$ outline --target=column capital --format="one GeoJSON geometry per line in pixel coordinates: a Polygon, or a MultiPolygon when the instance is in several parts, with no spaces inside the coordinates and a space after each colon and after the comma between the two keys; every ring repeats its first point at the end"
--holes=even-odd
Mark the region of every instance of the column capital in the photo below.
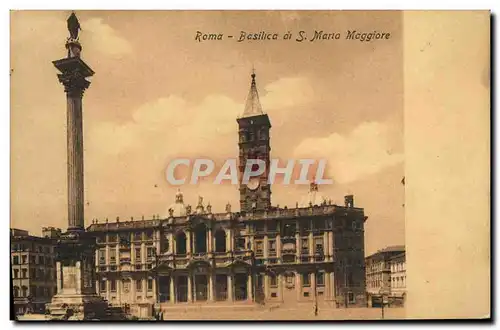
{"type": "Polygon", "coordinates": [[[77,96],[81,97],[84,91],[89,87],[90,83],[86,78],[94,75],[94,71],[79,57],[70,57],[68,58],[64,58],[53,62],[54,66],[61,72],[58,76],[59,82],[65,86],[65,92],[70,96],[77,96]]]}
{"type": "Polygon", "coordinates": [[[85,90],[90,86],[90,81],[86,80],[82,73],[77,71],[72,71],[74,72],[70,72],[59,74],[58,75],[59,82],[64,85],[66,94],[71,97],[82,97],[85,90]]]}

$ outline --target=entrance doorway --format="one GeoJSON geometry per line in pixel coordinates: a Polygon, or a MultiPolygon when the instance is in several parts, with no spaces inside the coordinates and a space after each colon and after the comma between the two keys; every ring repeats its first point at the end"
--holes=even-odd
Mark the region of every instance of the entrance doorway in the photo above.
{"type": "Polygon", "coordinates": [[[177,278],[177,301],[180,302],[188,302],[188,281],[187,276],[180,276],[178,277],[177,278]]]}
{"type": "Polygon", "coordinates": [[[239,273],[241,274],[236,274],[234,277],[234,281],[235,291],[234,289],[235,295],[235,300],[238,301],[247,300],[247,279],[248,275],[247,274],[243,274],[239,273]]]}
{"type": "Polygon", "coordinates": [[[208,279],[206,275],[196,275],[195,278],[195,293],[196,301],[207,301],[208,297],[208,279]]]}

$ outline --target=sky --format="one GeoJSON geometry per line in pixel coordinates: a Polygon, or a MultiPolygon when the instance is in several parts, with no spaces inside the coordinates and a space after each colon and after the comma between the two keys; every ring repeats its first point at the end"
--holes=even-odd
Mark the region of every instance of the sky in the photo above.
{"type": "MultiPolygon", "coordinates": [[[[369,254],[388,245],[404,244],[404,187],[400,182],[404,175],[403,124],[403,73],[402,14],[398,12],[338,12],[251,11],[247,12],[115,11],[77,11],[81,26],[82,58],[96,73],[84,98],[85,225],[90,225],[94,219],[114,221],[117,216],[124,220],[165,216],[174,199],[177,188],[166,183],[165,170],[169,161],[176,158],[210,158],[220,165],[225,159],[238,157],[237,119],[243,112],[254,67],[262,107],[271,120],[271,157],[282,159],[314,158],[327,160],[327,173],[335,183],[319,187],[321,193],[341,205],[345,194],[354,194],[355,206],[364,208],[368,219],[365,225],[365,253],[369,254]],[[347,30],[390,32],[391,39],[366,42],[343,39],[347,30]],[[292,40],[236,41],[241,32],[293,33],[292,40]],[[311,36],[315,30],[342,34],[342,39],[296,42],[295,38],[301,29],[311,36]],[[231,35],[235,38],[198,42],[195,38],[197,32],[231,35]]],[[[42,226],[67,227],[66,184],[66,102],[63,86],[59,84],[52,62],[66,56],[64,44],[68,34],[66,26],[69,11],[12,11],[11,20],[11,227],[26,229],[39,236],[42,226]]],[[[204,179],[199,184],[181,186],[186,204],[196,205],[199,194],[213,206],[213,212],[222,212],[229,201],[237,211],[239,202],[237,185],[215,185],[204,179]]],[[[308,193],[308,186],[275,184],[272,188],[272,204],[292,207],[308,193]]]]}

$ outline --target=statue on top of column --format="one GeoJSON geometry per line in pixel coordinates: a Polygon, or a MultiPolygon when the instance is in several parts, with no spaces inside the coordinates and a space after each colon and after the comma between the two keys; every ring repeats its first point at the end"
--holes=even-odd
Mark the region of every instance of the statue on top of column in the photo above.
{"type": "Polygon", "coordinates": [[[67,21],[67,26],[70,36],[67,40],[66,45],[68,52],[68,58],[76,57],[80,57],[80,55],[82,48],[79,42],[78,38],[79,30],[81,30],[80,24],[74,12],[70,16],[67,21]]]}
{"type": "Polygon", "coordinates": [[[68,30],[70,33],[70,38],[76,40],[78,39],[78,34],[80,29],[81,29],[78,19],[75,14],[74,11],[70,16],[67,21],[67,26],[68,30]]]}

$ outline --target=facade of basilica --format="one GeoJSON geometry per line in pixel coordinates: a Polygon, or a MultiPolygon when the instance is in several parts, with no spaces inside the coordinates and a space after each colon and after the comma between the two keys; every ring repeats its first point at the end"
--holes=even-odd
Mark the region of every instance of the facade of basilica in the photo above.
{"type": "MultiPolygon", "coordinates": [[[[147,220],[119,221],[93,224],[86,230],[96,236],[96,285],[98,293],[112,304],[118,305],[167,307],[171,305],[207,302],[254,303],[331,302],[332,306],[365,306],[364,223],[367,219],[362,208],[355,207],[353,195],[346,196],[343,205],[336,205],[319,195],[318,185],[312,181],[306,202],[293,208],[273,207],[271,203],[271,186],[268,182],[269,170],[240,187],[240,209],[235,212],[228,203],[224,212],[217,213],[200,198],[197,206],[185,205],[182,192],[178,190],[174,202],[164,215],[147,220]]],[[[251,87],[243,115],[236,120],[239,126],[239,171],[243,172],[247,159],[260,159],[265,161],[268,169],[270,160],[270,121],[268,115],[263,112],[259,101],[254,74],[252,74],[251,87]]]]}

